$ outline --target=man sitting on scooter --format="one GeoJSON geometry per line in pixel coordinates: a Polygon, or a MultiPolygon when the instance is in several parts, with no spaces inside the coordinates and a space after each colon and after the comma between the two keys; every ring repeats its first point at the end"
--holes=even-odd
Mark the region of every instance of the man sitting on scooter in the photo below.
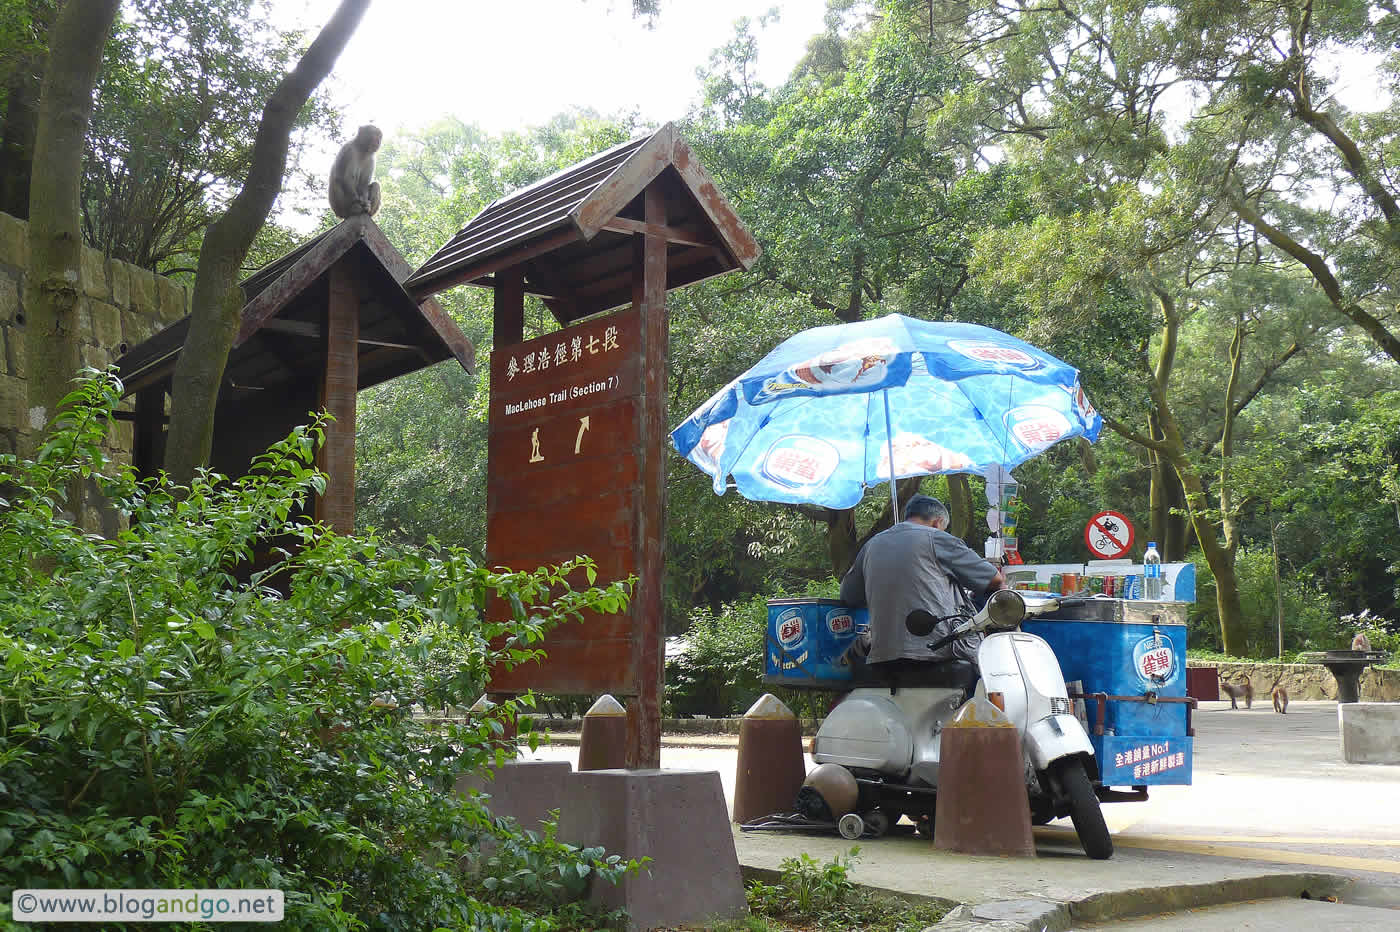
{"type": "Polygon", "coordinates": [[[929,663],[957,659],[975,663],[980,634],[970,634],[933,653],[926,646],[951,632],[958,619],[953,617],[967,604],[963,589],[977,598],[1005,586],[1004,572],[981,557],[945,529],[949,522],[949,510],[935,498],[918,494],[906,502],[903,521],[872,537],[861,549],[841,583],[840,600],[852,606],[869,605],[870,633],[857,641],[850,652],[855,658],[867,653],[866,660],[875,673],[926,668],[929,663]],[[931,635],[919,637],[906,631],[905,620],[916,609],[926,610],[941,620],[931,635]]]}

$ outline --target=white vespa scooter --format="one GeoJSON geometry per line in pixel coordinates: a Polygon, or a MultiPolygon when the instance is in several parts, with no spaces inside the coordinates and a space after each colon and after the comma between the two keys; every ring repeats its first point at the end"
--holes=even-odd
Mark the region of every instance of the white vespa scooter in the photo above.
{"type": "MultiPolygon", "coordinates": [[[[976,669],[964,661],[951,661],[879,681],[862,680],[827,716],[812,743],[812,756],[820,766],[809,776],[797,806],[811,820],[834,821],[844,838],[882,834],[904,814],[922,830],[931,834],[937,790],[942,729],[966,699],[976,669]]],[[[1092,781],[1098,772],[1090,740],[1074,710],[1058,660],[1044,639],[1016,630],[1028,611],[1027,601],[1016,591],[1000,590],[993,593],[983,608],[929,648],[936,650],[969,632],[989,632],[976,653],[981,676],[976,693],[1001,692],[1006,714],[1021,736],[1029,801],[1035,825],[1069,815],[1087,855],[1097,860],[1112,857],[1113,846],[1092,781]]],[[[938,619],[924,610],[910,614],[905,626],[916,636],[929,635],[938,619]]],[[[1061,602],[1051,598],[1031,605],[1034,614],[1054,611],[1061,602]]]]}

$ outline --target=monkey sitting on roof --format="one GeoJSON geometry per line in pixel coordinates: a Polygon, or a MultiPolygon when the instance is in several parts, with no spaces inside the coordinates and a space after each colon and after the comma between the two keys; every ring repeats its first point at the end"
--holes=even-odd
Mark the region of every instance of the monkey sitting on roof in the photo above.
{"type": "Polygon", "coordinates": [[[341,219],[361,214],[372,215],[379,209],[381,194],[380,184],[372,181],[375,167],[375,154],[382,142],[382,132],[372,124],[360,127],[354,139],[344,145],[337,156],[331,172],[329,188],[329,201],[333,212],[341,219]]]}

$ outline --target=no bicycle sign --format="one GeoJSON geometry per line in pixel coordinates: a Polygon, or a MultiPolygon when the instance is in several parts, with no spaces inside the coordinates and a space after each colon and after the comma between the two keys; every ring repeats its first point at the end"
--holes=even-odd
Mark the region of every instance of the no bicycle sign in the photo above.
{"type": "Polygon", "coordinates": [[[1130,551],[1135,538],[1134,528],[1125,516],[1115,511],[1102,511],[1091,518],[1085,529],[1085,541],[1089,550],[1096,558],[1108,560],[1121,558],[1130,551]]]}

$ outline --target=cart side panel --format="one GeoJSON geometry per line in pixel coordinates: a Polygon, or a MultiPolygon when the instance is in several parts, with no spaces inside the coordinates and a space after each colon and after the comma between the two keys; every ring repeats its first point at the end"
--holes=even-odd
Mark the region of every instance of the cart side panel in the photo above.
{"type": "Polygon", "coordinates": [[[770,599],[765,644],[765,685],[797,687],[847,689],[853,676],[853,668],[842,662],[844,654],[859,632],[868,628],[868,611],[864,608],[852,608],[832,599],[793,599],[770,599]]]}
{"type": "Polygon", "coordinates": [[[1092,739],[1099,764],[1102,784],[1108,786],[1189,785],[1192,781],[1193,738],[1185,737],[1103,736],[1092,739]]]}

